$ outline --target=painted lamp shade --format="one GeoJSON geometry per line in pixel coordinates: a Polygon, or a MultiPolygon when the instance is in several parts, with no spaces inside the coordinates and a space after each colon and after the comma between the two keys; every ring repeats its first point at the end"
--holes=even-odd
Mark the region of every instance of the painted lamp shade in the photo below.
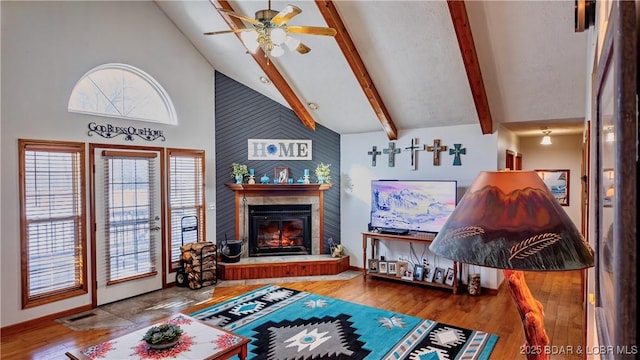
{"type": "Polygon", "coordinates": [[[437,255],[464,263],[502,269],[531,270],[549,271],[554,270],[572,270],[588,268],[594,265],[593,250],[584,240],[579,231],[545,184],[534,171],[496,171],[494,172],[481,172],[460,201],[430,246],[430,250],[437,255]]]}
{"type": "MultiPolygon", "coordinates": [[[[547,349],[550,341],[544,328],[544,311],[541,303],[534,298],[526,283],[523,270],[545,271],[577,270],[594,266],[593,250],[584,240],[576,227],[541,178],[534,171],[502,171],[498,172],[481,172],[467,191],[429,247],[431,251],[437,255],[460,262],[488,267],[503,269],[506,283],[523,324],[526,349],[547,349]]],[[[528,360],[549,360],[549,354],[543,351],[531,351],[526,354],[528,360]]]]}

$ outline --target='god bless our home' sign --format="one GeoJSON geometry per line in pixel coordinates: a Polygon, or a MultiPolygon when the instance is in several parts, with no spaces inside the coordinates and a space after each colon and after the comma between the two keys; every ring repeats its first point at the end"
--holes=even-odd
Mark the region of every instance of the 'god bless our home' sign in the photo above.
{"type": "Polygon", "coordinates": [[[312,160],[312,140],[275,139],[248,139],[248,160],[312,160]]]}

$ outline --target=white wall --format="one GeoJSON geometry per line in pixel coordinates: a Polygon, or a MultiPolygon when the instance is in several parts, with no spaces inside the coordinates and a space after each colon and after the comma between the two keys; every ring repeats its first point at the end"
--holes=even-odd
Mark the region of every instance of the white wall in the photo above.
{"type": "Polygon", "coordinates": [[[521,150],[523,157],[523,170],[550,169],[569,169],[569,206],[562,207],[567,213],[578,229],[581,229],[581,208],[580,203],[582,182],[580,178],[581,174],[582,152],[582,134],[564,135],[552,135],[552,145],[540,145],[541,137],[524,137],[520,139],[521,150]]]}
{"type": "Polygon", "coordinates": [[[497,155],[498,169],[501,170],[506,168],[506,151],[509,150],[519,153],[521,152],[520,148],[520,144],[519,137],[514,133],[508,129],[499,124],[497,132],[498,150],[497,155]]]}
{"type": "MultiPolygon", "coordinates": [[[[458,180],[458,198],[462,197],[467,187],[473,182],[480,171],[487,170],[497,170],[497,134],[482,135],[479,125],[456,126],[418,129],[403,131],[396,142],[396,148],[401,148],[402,152],[396,155],[395,167],[388,167],[388,154],[378,155],[376,168],[371,166],[371,156],[367,154],[375,144],[379,152],[388,147],[389,141],[383,131],[360,134],[349,134],[341,135],[341,175],[342,179],[341,210],[341,240],[350,257],[350,265],[362,268],[364,260],[362,253],[362,232],[367,230],[367,226],[370,220],[370,180],[383,179],[416,180],[420,179],[447,180],[458,180]],[[443,151],[440,156],[441,166],[433,166],[433,153],[424,151],[418,152],[418,164],[416,172],[410,169],[410,152],[403,148],[410,146],[412,138],[418,138],[420,145],[433,145],[433,139],[441,139],[441,145],[453,146],[456,142],[466,149],[466,155],[461,156],[462,166],[453,166],[453,156],[443,151]]],[[[501,273],[493,269],[484,268],[481,272],[482,287],[496,289],[502,280],[501,273]]],[[[393,260],[400,256],[409,256],[409,245],[397,243],[383,249],[388,259],[393,260]]],[[[451,260],[439,259],[437,265],[444,268],[451,267],[451,260]]],[[[423,248],[414,246],[418,255],[422,254],[423,248]]],[[[476,267],[471,271],[477,271],[480,267],[476,267]]]]}
{"type": "MultiPolygon", "coordinates": [[[[2,164],[1,205],[2,216],[1,237],[1,325],[6,326],[92,303],[90,294],[29,309],[21,310],[19,209],[18,180],[18,138],[76,141],[115,144],[202,149],[206,150],[206,199],[211,202],[215,200],[214,148],[214,69],[168,19],[154,2],[93,2],[11,2],[1,1],[2,27],[2,73],[1,160],[2,164]],[[67,103],[72,88],[84,73],[96,66],[111,62],[121,62],[137,67],[151,75],[165,88],[175,105],[179,126],[168,126],[151,123],[139,123],[67,112],[67,103]],[[148,142],[138,138],[132,142],[122,138],[104,139],[96,135],[87,137],[87,124],[93,122],[127,126],[134,125],[163,130],[167,141],[148,142]]],[[[213,237],[215,233],[215,213],[209,211],[207,215],[207,237],[213,237]]]]}

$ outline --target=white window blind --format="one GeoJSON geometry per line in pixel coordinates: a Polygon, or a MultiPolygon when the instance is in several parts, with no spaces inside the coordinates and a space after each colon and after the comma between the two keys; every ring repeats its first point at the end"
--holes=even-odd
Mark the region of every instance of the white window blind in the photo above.
{"type": "Polygon", "coordinates": [[[169,159],[169,213],[171,226],[170,239],[170,260],[172,269],[176,268],[181,254],[180,247],[184,243],[200,241],[205,241],[204,234],[204,151],[196,150],[186,150],[168,149],[169,159]],[[191,228],[193,218],[184,217],[197,217],[197,231],[190,231],[182,232],[183,217],[185,218],[184,225],[191,228]]]}
{"type": "Polygon", "coordinates": [[[21,202],[21,234],[23,267],[22,272],[23,294],[23,308],[77,295],[76,291],[86,292],[84,260],[84,254],[86,243],[85,232],[84,144],[19,140],[21,180],[20,188],[21,202]]]}

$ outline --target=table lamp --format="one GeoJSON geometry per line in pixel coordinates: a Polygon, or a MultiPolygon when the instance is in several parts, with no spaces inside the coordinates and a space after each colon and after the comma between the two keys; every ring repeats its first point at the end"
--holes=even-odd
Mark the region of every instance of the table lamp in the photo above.
{"type": "Polygon", "coordinates": [[[463,263],[503,269],[510,293],[519,312],[523,324],[527,359],[548,359],[548,337],[544,328],[544,316],[542,304],[533,297],[525,281],[523,270],[532,271],[559,271],[585,269],[594,265],[593,250],[584,240],[580,233],[547,186],[534,171],[482,171],[465,194],[433,241],[429,248],[436,255],[463,263]]]}

